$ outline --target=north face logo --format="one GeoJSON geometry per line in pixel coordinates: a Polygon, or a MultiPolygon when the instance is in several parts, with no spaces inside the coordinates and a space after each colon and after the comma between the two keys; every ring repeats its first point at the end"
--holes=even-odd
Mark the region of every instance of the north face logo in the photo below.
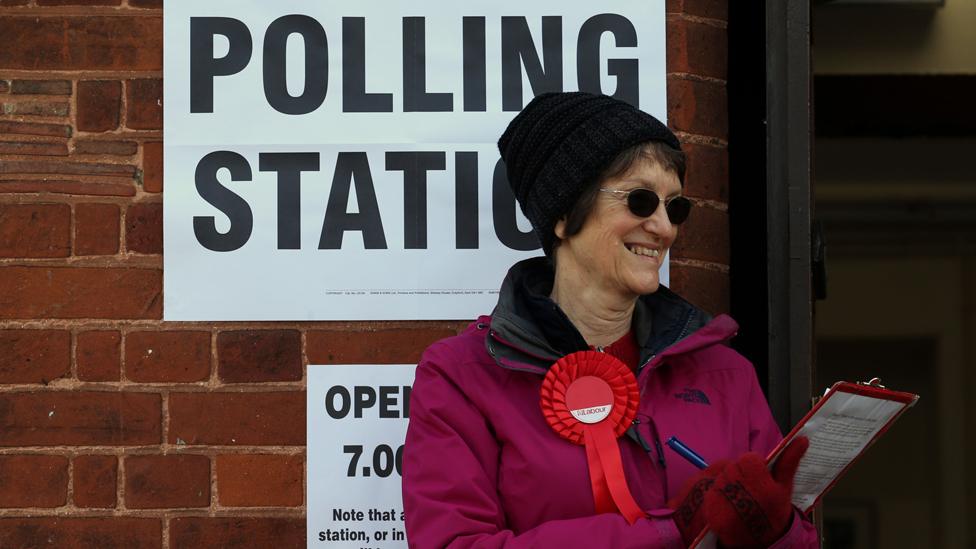
{"type": "Polygon", "coordinates": [[[684,390],[674,395],[674,396],[687,402],[710,405],[710,401],[705,393],[699,389],[689,388],[685,388],[684,390]]]}

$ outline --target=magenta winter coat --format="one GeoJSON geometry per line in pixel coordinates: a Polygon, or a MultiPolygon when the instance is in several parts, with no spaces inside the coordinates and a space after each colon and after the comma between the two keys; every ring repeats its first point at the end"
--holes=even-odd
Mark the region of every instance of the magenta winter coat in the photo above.
{"type": "MultiPolygon", "coordinates": [[[[750,363],[724,344],[738,330],[735,322],[723,314],[651,357],[637,375],[641,396],[636,433],[620,438],[619,447],[628,484],[637,502],[649,516],[630,526],[620,514],[595,514],[584,448],[567,442],[552,431],[540,412],[539,393],[548,357],[533,364],[503,359],[496,350],[504,342],[495,333],[489,340],[494,359],[485,345],[492,328],[492,317],[482,317],[459,336],[437,342],[425,351],[417,370],[411,398],[411,414],[403,466],[403,495],[409,546],[424,549],[448,547],[629,548],[682,547],[681,539],[666,504],[697,469],[659,443],[674,434],[710,462],[754,451],[764,455],[781,439],[750,363]]],[[[774,547],[818,547],[814,526],[796,513],[791,529],[774,547]]],[[[532,328],[514,334],[531,340],[532,328]]]]}

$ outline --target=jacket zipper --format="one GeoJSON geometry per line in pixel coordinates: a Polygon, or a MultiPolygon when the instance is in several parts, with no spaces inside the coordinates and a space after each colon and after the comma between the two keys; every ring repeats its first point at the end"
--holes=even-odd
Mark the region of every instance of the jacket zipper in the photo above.
{"type": "MultiPolygon", "coordinates": [[[[639,443],[646,453],[650,454],[652,450],[651,446],[641,435],[639,431],[640,420],[639,418],[635,418],[632,423],[632,429],[633,429],[636,441],[639,443]]],[[[663,452],[663,449],[657,437],[654,436],[654,450],[656,454],[658,464],[663,468],[665,468],[666,464],[663,452]]]]}
{"type": "Polygon", "coordinates": [[[639,376],[643,369],[649,364],[650,364],[657,355],[658,354],[652,354],[643,364],[639,365],[635,373],[639,376]]]}
{"type": "Polygon", "coordinates": [[[632,422],[632,428],[634,432],[634,437],[644,450],[645,452],[650,453],[652,449],[645,439],[640,435],[639,428],[640,422],[639,418],[635,418],[632,422]]]}
{"type": "Polygon", "coordinates": [[[668,480],[668,476],[666,472],[666,463],[665,456],[662,445],[660,441],[660,437],[654,418],[649,416],[646,418],[650,428],[650,434],[653,439],[657,456],[657,460],[662,472],[661,477],[662,486],[665,494],[669,494],[668,480]]]}
{"type": "Polygon", "coordinates": [[[657,431],[656,425],[653,420],[648,420],[651,428],[651,435],[653,438],[657,455],[658,461],[663,470],[666,466],[666,462],[665,457],[662,446],[660,442],[660,437],[657,431]]]}
{"type": "Polygon", "coordinates": [[[662,468],[666,468],[666,464],[665,460],[662,446],[659,440],[656,437],[654,441],[655,443],[655,448],[657,453],[658,461],[662,468]]]}

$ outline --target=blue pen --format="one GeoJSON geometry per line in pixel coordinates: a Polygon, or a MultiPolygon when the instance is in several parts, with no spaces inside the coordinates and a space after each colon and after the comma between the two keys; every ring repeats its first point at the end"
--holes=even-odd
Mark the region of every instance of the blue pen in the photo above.
{"type": "Polygon", "coordinates": [[[709,466],[706,461],[699,455],[679,440],[674,435],[666,441],[666,445],[701,470],[709,466]]]}

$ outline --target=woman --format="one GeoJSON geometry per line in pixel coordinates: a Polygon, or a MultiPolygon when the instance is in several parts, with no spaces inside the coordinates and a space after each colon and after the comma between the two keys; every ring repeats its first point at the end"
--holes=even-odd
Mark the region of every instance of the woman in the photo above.
{"type": "Polygon", "coordinates": [[[659,283],[660,266],[691,206],[681,192],[685,159],[676,137],[655,118],[625,103],[606,96],[574,92],[537,96],[510,124],[498,143],[511,185],[547,256],[514,264],[503,283],[496,308],[458,336],[435,343],[424,354],[416,373],[404,462],[403,491],[408,542],[416,548],[463,547],[682,547],[708,523],[728,546],[816,547],[816,530],[788,504],[797,452],[772,477],[753,452],[765,455],[781,438],[749,362],[724,345],[738,327],[727,315],[712,319],[659,283]],[[585,449],[557,436],[540,412],[540,387],[548,370],[560,357],[591,348],[614,355],[634,371],[641,394],[636,419],[618,444],[627,486],[644,515],[632,525],[618,513],[596,514],[585,449]],[[714,464],[702,472],[661,444],[674,435],[714,464]],[[721,496],[732,487],[742,488],[739,501],[721,496]],[[753,513],[736,512],[743,502],[753,513]]]}

